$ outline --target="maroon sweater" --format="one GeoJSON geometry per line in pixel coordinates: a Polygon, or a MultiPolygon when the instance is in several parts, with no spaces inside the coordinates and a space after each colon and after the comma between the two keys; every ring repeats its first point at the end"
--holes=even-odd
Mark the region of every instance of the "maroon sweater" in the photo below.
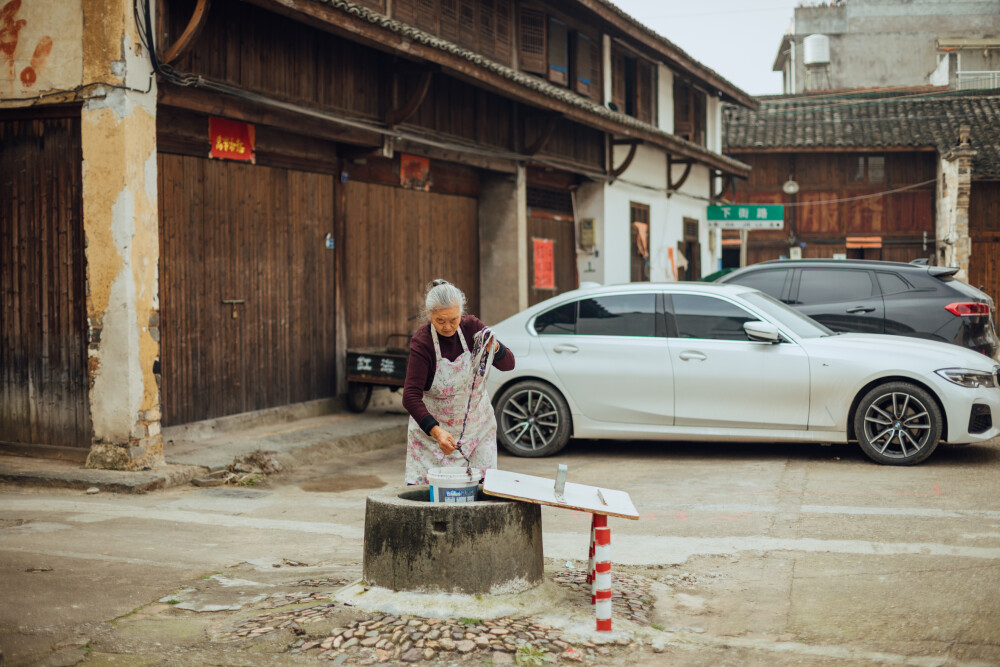
{"type": "MultiPolygon", "coordinates": [[[[428,411],[423,401],[423,393],[431,388],[436,368],[436,358],[431,330],[432,324],[428,323],[413,333],[410,343],[410,353],[407,365],[407,373],[403,391],[403,405],[423,431],[429,435],[430,430],[439,423],[428,411]]],[[[457,333],[449,337],[438,336],[442,357],[450,362],[455,360],[464,352],[457,333]]],[[[473,346],[473,336],[485,327],[484,323],[472,315],[463,315],[460,324],[460,331],[464,336],[470,352],[473,346]]],[[[502,371],[512,370],[515,364],[514,355],[501,343],[499,349],[494,355],[493,366],[502,371]]]]}

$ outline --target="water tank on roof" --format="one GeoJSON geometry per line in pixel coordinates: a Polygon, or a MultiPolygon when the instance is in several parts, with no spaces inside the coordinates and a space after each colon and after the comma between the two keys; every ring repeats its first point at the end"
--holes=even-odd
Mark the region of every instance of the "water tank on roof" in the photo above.
{"type": "Polygon", "coordinates": [[[828,36],[820,34],[806,36],[803,41],[804,51],[804,63],[807,66],[820,65],[828,65],[830,62],[830,44],[828,36]]]}

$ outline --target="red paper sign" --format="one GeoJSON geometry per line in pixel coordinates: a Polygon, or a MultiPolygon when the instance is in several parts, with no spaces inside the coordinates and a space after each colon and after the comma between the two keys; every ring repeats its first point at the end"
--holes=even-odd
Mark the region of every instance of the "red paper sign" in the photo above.
{"type": "Polygon", "coordinates": [[[210,150],[209,157],[213,158],[255,162],[255,130],[253,124],[213,117],[209,118],[210,150]]]}
{"type": "Polygon", "coordinates": [[[400,154],[400,182],[403,187],[413,189],[425,191],[429,191],[430,187],[430,159],[423,157],[404,154],[400,154]]]}
{"type": "Polygon", "coordinates": [[[533,243],[534,289],[555,289],[554,260],[554,240],[548,239],[533,238],[533,243]]]}

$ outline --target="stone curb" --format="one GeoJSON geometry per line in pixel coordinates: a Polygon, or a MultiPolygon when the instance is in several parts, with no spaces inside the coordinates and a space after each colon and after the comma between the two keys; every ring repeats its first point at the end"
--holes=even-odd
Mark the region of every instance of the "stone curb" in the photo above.
{"type": "MultiPolygon", "coordinates": [[[[196,455],[186,457],[190,461],[183,464],[171,463],[156,469],[144,471],[116,471],[83,468],[80,464],[56,460],[9,456],[0,456],[0,482],[18,485],[85,490],[95,488],[102,492],[127,493],[139,494],[191,483],[194,479],[204,477],[215,469],[225,469],[216,464],[201,465],[196,455]]],[[[406,441],[406,426],[392,425],[362,433],[343,436],[316,442],[305,442],[274,454],[284,469],[289,470],[299,466],[328,462],[339,455],[382,448],[406,441]]],[[[261,446],[249,441],[245,449],[240,451],[241,456],[249,454],[261,446]]]]}
{"type": "Polygon", "coordinates": [[[32,458],[31,464],[12,465],[8,462],[0,460],[0,481],[16,485],[87,490],[93,488],[103,492],[140,494],[187,483],[205,473],[205,469],[197,466],[168,465],[154,470],[133,472],[87,469],[74,464],[32,458]]]}

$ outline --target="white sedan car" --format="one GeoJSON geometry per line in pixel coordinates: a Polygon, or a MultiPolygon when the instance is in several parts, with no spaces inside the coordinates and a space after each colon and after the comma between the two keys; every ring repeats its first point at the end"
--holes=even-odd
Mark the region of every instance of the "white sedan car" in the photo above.
{"type": "Polygon", "coordinates": [[[987,357],[953,345],[904,337],[834,332],[757,290],[740,286],[705,283],[635,283],[616,286],[582,288],[544,301],[496,325],[492,330],[516,355],[515,371],[492,372],[487,380],[498,422],[498,440],[511,454],[541,457],[559,452],[571,437],[658,440],[856,442],[871,459],[882,464],[911,465],[925,460],[941,442],[963,444],[988,440],[1000,434],[1000,366],[987,357]]]}

